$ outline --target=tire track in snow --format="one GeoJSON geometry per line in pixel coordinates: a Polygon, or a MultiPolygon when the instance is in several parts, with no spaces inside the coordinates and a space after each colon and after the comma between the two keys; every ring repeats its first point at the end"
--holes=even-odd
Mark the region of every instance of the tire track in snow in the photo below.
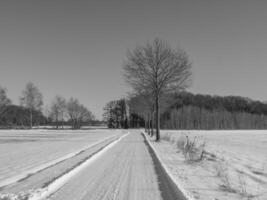
{"type": "Polygon", "coordinates": [[[82,170],[88,166],[92,163],[102,155],[119,142],[122,138],[126,137],[129,133],[128,133],[121,136],[117,139],[101,149],[101,150],[96,152],[96,153],[91,156],[86,160],[75,168],[60,177],[49,184],[48,184],[46,188],[42,188],[42,189],[36,191],[29,196],[28,200],[42,200],[50,196],[55,192],[58,190],[74,176],[80,172],[82,170]]]}
{"type": "Polygon", "coordinates": [[[112,138],[118,137],[118,135],[112,135],[114,136],[107,137],[102,140],[96,142],[77,151],[73,152],[54,160],[44,164],[31,169],[26,171],[22,173],[4,180],[0,182],[0,191],[3,190],[4,187],[17,182],[20,182],[34,175],[35,174],[40,172],[46,169],[54,166],[58,164],[76,156],[91,148],[104,142],[112,138]]]}
{"type": "Polygon", "coordinates": [[[93,163],[74,177],[67,183],[52,195],[48,197],[51,200],[86,200],[90,199],[95,200],[110,200],[114,199],[119,200],[163,200],[161,196],[158,184],[157,174],[155,172],[151,156],[148,151],[147,147],[142,136],[138,130],[132,130],[130,135],[126,137],[115,146],[93,163]]]}

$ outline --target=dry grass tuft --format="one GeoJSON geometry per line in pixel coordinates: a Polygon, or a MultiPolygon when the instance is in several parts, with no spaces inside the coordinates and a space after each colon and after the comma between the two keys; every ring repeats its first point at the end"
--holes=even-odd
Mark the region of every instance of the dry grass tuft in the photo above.
{"type": "Polygon", "coordinates": [[[220,179],[221,182],[220,187],[223,191],[231,192],[232,193],[236,193],[236,191],[233,187],[230,181],[229,174],[229,166],[227,162],[222,158],[223,159],[218,161],[216,166],[215,167],[216,176],[220,179]]]}
{"type": "Polygon", "coordinates": [[[215,165],[216,176],[220,179],[221,183],[219,186],[219,188],[223,191],[231,193],[236,193],[240,195],[242,199],[250,200],[255,198],[260,195],[254,195],[248,192],[248,186],[247,181],[244,174],[240,172],[237,174],[238,178],[238,182],[237,184],[233,184],[230,180],[229,171],[229,166],[227,162],[226,162],[223,157],[222,159],[218,161],[216,167],[215,165]]]}
{"type": "Polygon", "coordinates": [[[203,138],[194,136],[193,138],[187,134],[178,135],[169,133],[166,133],[162,135],[162,140],[165,140],[173,144],[179,151],[183,153],[184,156],[187,161],[199,161],[203,160],[204,156],[205,149],[206,143],[203,138]]]}

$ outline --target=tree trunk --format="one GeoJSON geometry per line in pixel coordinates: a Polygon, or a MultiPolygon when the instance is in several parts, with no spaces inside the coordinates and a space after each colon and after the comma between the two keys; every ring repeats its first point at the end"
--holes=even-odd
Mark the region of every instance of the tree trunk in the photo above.
{"type": "Polygon", "coordinates": [[[159,141],[160,139],[160,112],[159,99],[159,95],[156,95],[155,109],[156,111],[156,141],[159,141]]]}
{"type": "Polygon", "coordinates": [[[150,126],[151,130],[151,137],[154,136],[154,110],[151,115],[151,121],[150,119],[151,123],[151,128],[150,126]]]}
{"type": "Polygon", "coordinates": [[[33,120],[32,113],[32,109],[30,109],[30,129],[32,129],[32,118],[33,120]]]}
{"type": "Polygon", "coordinates": [[[148,135],[152,134],[151,133],[150,128],[150,115],[148,113],[148,118],[147,122],[148,128],[148,135]]]}
{"type": "Polygon", "coordinates": [[[64,127],[64,123],[63,125],[64,119],[63,121],[64,117],[63,115],[64,115],[62,112],[62,122],[61,120],[62,130],[64,127]]]}
{"type": "Polygon", "coordinates": [[[56,119],[56,129],[58,129],[59,125],[58,119],[56,119]]]}
{"type": "Polygon", "coordinates": [[[146,134],[147,132],[147,121],[146,116],[144,122],[145,120],[145,128],[144,126],[145,129],[146,134]]]}

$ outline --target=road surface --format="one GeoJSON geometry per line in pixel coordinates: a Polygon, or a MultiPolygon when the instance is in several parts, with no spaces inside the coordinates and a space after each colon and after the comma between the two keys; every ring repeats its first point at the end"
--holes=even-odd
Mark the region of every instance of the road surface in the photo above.
{"type": "Polygon", "coordinates": [[[118,143],[93,163],[74,177],[60,189],[49,197],[50,200],[129,200],[183,200],[183,198],[179,198],[177,192],[162,170],[158,162],[141,133],[136,131],[125,137],[118,143]]]}

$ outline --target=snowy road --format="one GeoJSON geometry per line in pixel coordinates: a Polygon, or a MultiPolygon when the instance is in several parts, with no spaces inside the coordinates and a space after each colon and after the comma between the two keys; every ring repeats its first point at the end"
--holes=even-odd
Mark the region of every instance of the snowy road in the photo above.
{"type": "Polygon", "coordinates": [[[83,170],[73,178],[55,193],[48,198],[51,200],[86,200],[90,199],[97,200],[139,200],[143,199],[148,200],[173,200],[178,199],[177,194],[171,188],[168,180],[161,171],[159,166],[152,153],[140,132],[134,132],[125,137],[107,152],[89,166],[83,170]]]}

